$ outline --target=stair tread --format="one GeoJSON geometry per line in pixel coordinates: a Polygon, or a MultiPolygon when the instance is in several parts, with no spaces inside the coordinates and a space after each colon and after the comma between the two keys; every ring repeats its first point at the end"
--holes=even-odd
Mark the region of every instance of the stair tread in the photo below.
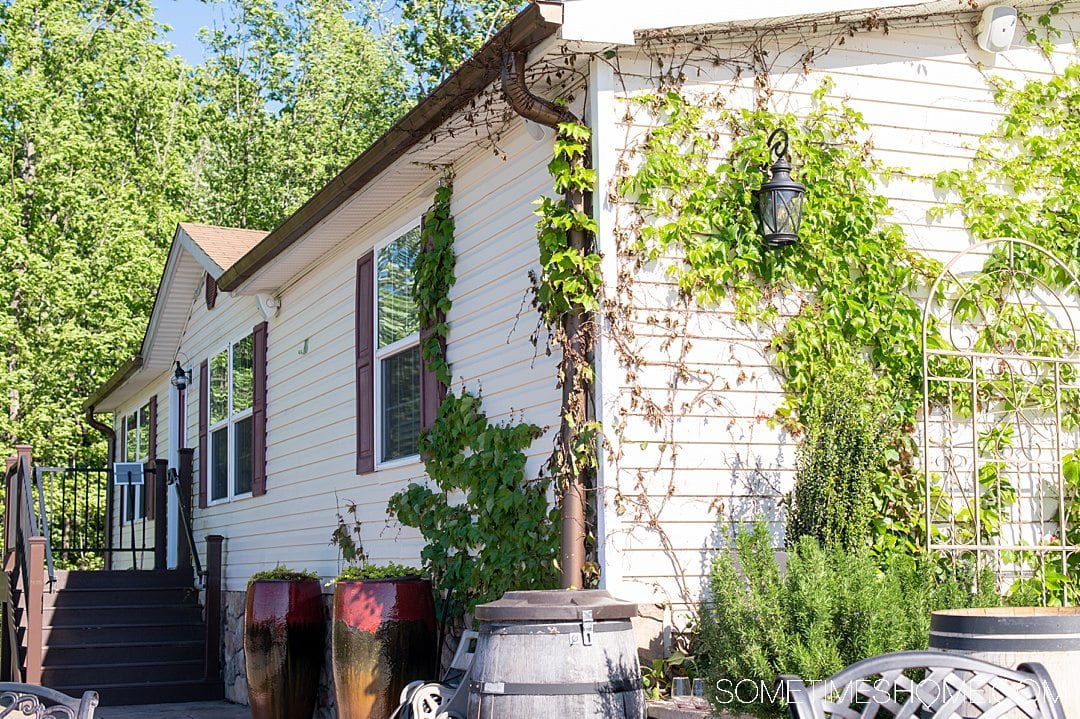
{"type": "MultiPolygon", "coordinates": [[[[156,639],[154,640],[129,642],[101,643],[95,643],[94,647],[123,646],[130,647],[147,646],[199,644],[204,644],[204,639],[156,639]]],[[[86,648],[85,643],[51,643],[48,648],[56,648],[60,649],[71,648],[86,648]]]]}

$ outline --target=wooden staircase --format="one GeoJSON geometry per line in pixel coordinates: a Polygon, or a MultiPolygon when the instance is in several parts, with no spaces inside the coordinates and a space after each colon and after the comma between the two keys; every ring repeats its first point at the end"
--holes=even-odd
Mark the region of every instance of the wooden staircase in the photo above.
{"type": "MultiPolygon", "coordinates": [[[[4,501],[0,582],[0,680],[43,685],[75,697],[87,690],[98,691],[103,706],[211,700],[225,698],[220,666],[222,536],[205,537],[206,566],[200,561],[189,518],[193,466],[191,450],[180,450],[181,462],[176,482],[185,541],[177,546],[177,569],[167,569],[166,521],[154,522],[153,544],[136,544],[134,530],[128,536],[129,544],[113,546],[111,535],[113,501],[108,502],[97,522],[106,535],[104,546],[92,543],[84,504],[79,525],[76,498],[88,496],[88,482],[80,495],[80,478],[97,476],[103,492],[115,493],[109,469],[39,469],[35,475],[28,446],[20,445],[16,456],[8,459],[0,497],[4,501]],[[108,567],[115,554],[152,557],[153,570],[108,570],[74,571],[54,570],[50,527],[57,528],[58,553],[97,554],[108,567]],[[43,472],[64,472],[60,491],[72,494],[71,500],[50,508],[42,477],[43,472]],[[196,572],[205,582],[205,610],[200,605],[195,583],[196,572]],[[85,536],[78,535],[73,529],[80,526],[85,536]],[[64,523],[69,507],[72,521],[64,523]],[[65,544],[75,534],[75,544],[65,544]]],[[[157,507],[167,507],[167,463],[157,459],[144,470],[151,477],[157,507]]]]}
{"type": "Polygon", "coordinates": [[[76,697],[89,688],[99,693],[103,706],[223,699],[224,689],[220,677],[206,677],[206,628],[191,569],[154,571],[119,570],[107,571],[58,571],[54,587],[43,596],[42,684],[76,697]]]}

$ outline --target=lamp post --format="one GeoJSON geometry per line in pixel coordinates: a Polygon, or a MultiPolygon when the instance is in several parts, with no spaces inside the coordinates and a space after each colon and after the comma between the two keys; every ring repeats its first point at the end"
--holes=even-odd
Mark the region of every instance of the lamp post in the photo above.
{"type": "Polygon", "coordinates": [[[805,187],[791,178],[790,173],[792,168],[787,159],[788,143],[788,136],[785,130],[778,128],[771,133],[768,139],[769,148],[775,159],[770,168],[771,177],[761,185],[758,198],[761,229],[765,244],[770,247],[781,247],[793,244],[797,241],[802,213],[802,205],[805,187]]]}

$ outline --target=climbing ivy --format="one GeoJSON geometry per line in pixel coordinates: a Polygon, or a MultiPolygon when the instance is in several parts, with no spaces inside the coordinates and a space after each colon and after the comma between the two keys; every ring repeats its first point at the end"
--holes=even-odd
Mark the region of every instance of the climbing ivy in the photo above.
{"type": "MultiPolygon", "coordinates": [[[[548,501],[550,482],[542,479],[530,481],[525,476],[526,452],[543,431],[531,423],[492,424],[483,412],[481,398],[464,390],[445,396],[432,427],[420,434],[418,446],[430,483],[414,483],[390,497],[387,513],[405,525],[419,530],[426,542],[420,559],[445,601],[440,607],[441,619],[456,622],[479,603],[496,599],[507,590],[552,587],[558,533],[548,501]]],[[[439,188],[423,224],[424,249],[415,261],[413,294],[421,326],[432,328],[423,341],[423,357],[442,383],[450,384],[452,373],[445,355],[448,326],[445,318],[452,306],[448,295],[455,282],[454,221],[451,211],[452,187],[448,184],[439,188]]]]}
{"type": "Polygon", "coordinates": [[[709,113],[677,92],[645,96],[638,100],[660,120],[643,146],[643,166],[623,182],[622,193],[635,200],[647,223],[641,230],[637,251],[652,259],[674,252],[681,258],[669,268],[683,292],[707,307],[730,299],[740,320],[775,323],[789,304],[797,309],[772,339],[773,364],[783,378],[787,397],[778,417],[797,421],[799,408],[812,399],[815,370],[846,347],[862,347],[876,373],[880,392],[895,397],[895,413],[902,424],[912,428],[921,397],[920,309],[913,296],[939,271],[939,264],[908,248],[901,227],[887,220],[891,207],[876,183],[891,172],[872,155],[865,121],[856,110],[826,104],[827,83],[814,93],[815,106],[805,118],[746,109],[709,113]],[[768,249],[762,244],[753,207],[770,158],[765,139],[776,125],[788,130],[797,177],[807,188],[799,243],[791,248],[768,249]],[[731,137],[731,148],[717,164],[713,159],[717,137],[731,137]]]}
{"type": "Polygon", "coordinates": [[[915,421],[921,402],[921,311],[915,299],[938,272],[940,264],[908,248],[901,227],[888,220],[891,208],[878,183],[892,172],[873,156],[863,116],[851,108],[827,103],[828,81],[813,94],[814,106],[804,118],[757,109],[732,109],[696,103],[677,91],[642,95],[635,102],[654,117],[654,127],[638,149],[640,164],[622,180],[620,192],[635,204],[644,222],[631,251],[644,261],[674,258],[665,265],[685,297],[707,308],[729,301],[737,320],[775,329],[769,344],[770,362],[781,378],[786,396],[774,418],[798,433],[801,415],[816,403],[816,379],[828,365],[850,361],[850,347],[865,356],[873,372],[872,392],[887,399],[896,431],[884,453],[890,469],[878,479],[874,504],[879,516],[903,519],[873,523],[878,554],[913,550],[925,533],[922,483],[911,470],[915,421]],[[807,186],[800,240],[793,248],[768,249],[763,245],[753,207],[771,157],[765,140],[776,126],[787,130],[798,180],[807,186]],[[720,158],[716,148],[722,140],[731,143],[720,158]]]}
{"type": "MultiPolygon", "coordinates": [[[[996,76],[988,79],[1005,114],[995,128],[980,138],[971,166],[937,174],[937,186],[948,194],[948,203],[931,211],[934,218],[957,212],[977,238],[1009,237],[1025,240],[1049,251],[1063,266],[1035,248],[1016,244],[993,248],[956,311],[960,319],[981,318],[983,327],[974,340],[974,349],[987,353],[1019,354],[1055,358],[1075,357],[1078,339],[1044,309],[1020,304],[1021,295],[1040,291],[1038,285],[1072,298],[1080,291],[1071,275],[1080,271],[1080,179],[1074,155],[1080,135],[1080,63],[1074,62],[1049,78],[1018,84],[996,76]]],[[[946,379],[973,373],[980,407],[992,406],[1017,419],[1022,431],[1035,415],[1056,417],[1063,431],[1075,432],[1080,425],[1080,394],[1076,364],[1059,364],[1054,372],[1042,371],[1049,363],[1030,362],[1026,372],[1012,370],[1008,364],[989,369],[940,358],[931,371],[946,379]]],[[[1002,511],[1018,501],[1017,478],[1009,475],[1015,467],[994,457],[1022,451],[1023,434],[1002,420],[979,435],[980,448],[992,457],[979,468],[980,490],[994,501],[981,503],[981,522],[993,537],[1002,511]]],[[[1063,603],[1080,597],[1080,556],[1074,554],[1063,568],[1059,556],[1022,551],[1004,558],[1027,568],[1031,575],[1012,584],[1010,600],[1020,603],[1063,603]]],[[[1066,511],[1053,514],[1052,521],[1066,524],[1050,543],[1080,544],[1080,528],[1075,526],[1076,509],[1080,504],[1080,474],[1075,452],[1066,456],[1061,467],[1066,511]]],[[[1054,4],[1037,22],[1046,36],[1039,44],[1047,53],[1057,32],[1051,22],[1060,5],[1054,4]]],[[[965,418],[977,410],[969,397],[949,397],[957,417],[965,418]]]]}
{"type": "MultiPolygon", "coordinates": [[[[600,274],[600,256],[586,247],[573,247],[569,240],[571,232],[577,230],[595,235],[597,223],[583,207],[574,208],[564,197],[539,199],[537,232],[541,271],[535,286],[535,298],[544,323],[551,329],[558,327],[567,314],[595,312],[599,307],[599,298],[602,281],[600,274]]],[[[590,129],[580,123],[559,123],[552,159],[547,168],[553,178],[555,192],[563,195],[568,192],[585,193],[592,191],[596,183],[596,171],[583,165],[591,134],[590,129]]]]}
{"type": "MultiPolygon", "coordinates": [[[[539,201],[537,231],[540,260],[540,276],[531,275],[534,304],[553,344],[561,348],[558,382],[562,390],[559,436],[549,466],[564,489],[563,496],[568,497],[594,488],[601,427],[594,419],[593,402],[594,370],[592,364],[596,333],[595,314],[600,307],[602,284],[600,269],[601,256],[595,251],[594,241],[597,225],[586,208],[586,197],[595,189],[597,174],[586,163],[591,131],[585,125],[575,122],[558,123],[552,158],[548,166],[558,198],[542,197],[539,201]]],[[[582,583],[592,583],[598,578],[599,568],[595,562],[587,562],[582,583]]],[[[579,587],[577,577],[570,580],[579,587]]],[[[587,503],[587,511],[596,510],[587,503]]]]}
{"type": "Polygon", "coordinates": [[[542,430],[533,424],[494,425],[484,415],[479,397],[464,393],[448,395],[440,407],[438,418],[431,430],[422,435],[419,448],[434,488],[414,483],[391,498],[388,510],[405,525],[420,529],[427,543],[420,555],[436,587],[451,599],[451,616],[470,611],[479,603],[495,600],[506,591],[549,588],[555,585],[553,558],[557,551],[558,529],[548,499],[549,481],[526,481],[526,452],[542,430]]]}
{"type": "Polygon", "coordinates": [[[442,384],[449,385],[452,380],[450,367],[445,358],[445,346],[448,334],[446,319],[452,304],[449,298],[449,292],[455,280],[455,259],[453,244],[455,226],[451,210],[452,187],[449,183],[436,189],[433,207],[425,214],[422,229],[423,251],[417,256],[414,267],[412,295],[417,308],[420,327],[431,329],[422,339],[421,348],[423,358],[428,368],[442,384]]]}

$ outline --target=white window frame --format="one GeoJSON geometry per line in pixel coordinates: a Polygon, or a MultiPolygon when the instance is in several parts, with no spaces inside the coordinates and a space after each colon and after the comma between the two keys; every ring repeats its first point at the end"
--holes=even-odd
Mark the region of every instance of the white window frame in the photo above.
{"type": "Polygon", "coordinates": [[[253,395],[251,407],[238,413],[233,413],[233,375],[234,359],[233,354],[235,345],[249,337],[253,337],[253,332],[248,332],[227,343],[225,348],[209,355],[207,366],[207,456],[206,460],[207,480],[207,506],[229,503],[234,500],[253,496],[252,490],[242,493],[236,493],[236,476],[235,465],[236,457],[235,424],[253,415],[255,399],[253,395]],[[223,353],[226,353],[228,370],[227,397],[227,409],[225,419],[211,424],[212,387],[210,383],[213,359],[223,353]],[[213,480],[214,464],[214,432],[226,427],[227,459],[228,476],[225,496],[213,498],[214,484],[213,480]]]}
{"type": "MultiPolygon", "coordinates": [[[[379,347],[379,306],[378,301],[379,279],[379,252],[386,247],[420,225],[420,218],[424,211],[418,208],[412,217],[418,218],[401,225],[392,232],[384,236],[374,247],[373,261],[372,304],[373,314],[374,382],[374,434],[376,461],[375,466],[376,470],[388,469],[416,464],[420,461],[419,452],[389,460],[383,460],[383,413],[382,390],[382,364],[385,359],[421,343],[419,330],[382,348],[379,347]]],[[[417,393],[419,397],[420,388],[418,384],[417,393]]]]}
{"type": "MultiPolygon", "coordinates": [[[[148,410],[150,402],[146,402],[131,412],[123,416],[121,420],[121,429],[124,434],[125,455],[123,461],[139,462],[145,466],[150,460],[149,456],[139,456],[138,451],[141,444],[141,435],[143,431],[149,431],[150,414],[148,410]],[[135,444],[133,449],[128,441],[128,423],[131,417],[135,417],[135,444]]],[[[145,485],[121,485],[121,522],[143,521],[147,518],[147,506],[143,501],[145,485]],[[132,512],[128,511],[128,492],[134,492],[133,499],[132,512]]],[[[147,438],[147,445],[149,454],[149,443],[147,438]]]]}

